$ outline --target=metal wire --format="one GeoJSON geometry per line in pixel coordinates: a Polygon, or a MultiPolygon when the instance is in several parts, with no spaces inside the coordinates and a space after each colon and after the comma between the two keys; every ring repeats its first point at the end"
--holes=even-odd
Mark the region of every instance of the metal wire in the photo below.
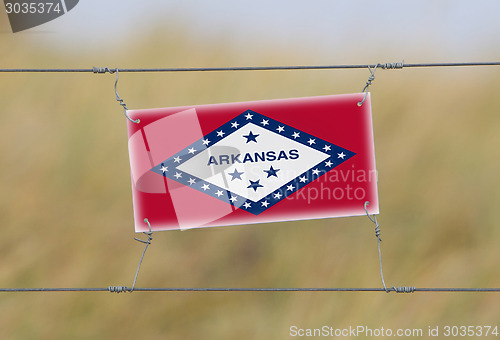
{"type": "MultiPolygon", "coordinates": [[[[106,288],[0,288],[0,293],[27,292],[110,292],[115,293],[139,291],[146,292],[387,292],[405,293],[424,292],[500,292],[500,288],[432,288],[398,287],[386,288],[383,278],[380,247],[380,229],[377,221],[372,219],[367,212],[368,217],[376,224],[376,235],[378,239],[380,267],[382,281],[384,288],[136,288],[135,285],[141,264],[148,246],[151,241],[151,228],[149,233],[144,233],[149,236],[147,241],[137,240],[146,244],[131,288],[124,286],[110,286],[106,288]]],[[[393,69],[434,67],[456,67],[479,66],[500,66],[500,62],[468,62],[446,63],[419,63],[407,64],[403,62],[397,63],[356,64],[352,65],[314,65],[292,66],[256,66],[234,67],[201,67],[179,68],[118,68],[98,67],[78,69],[73,67],[64,69],[58,68],[44,69],[26,68],[0,69],[0,73],[95,73],[99,74],[125,72],[206,72],[229,71],[256,71],[279,70],[314,70],[337,69],[369,69],[374,71],[378,67],[384,69],[393,69]]],[[[367,82],[365,90],[371,85],[367,82]]],[[[116,92],[118,101],[119,96],[116,92]]]]}
{"type": "Polygon", "coordinates": [[[232,67],[192,67],[170,68],[108,68],[104,67],[84,68],[69,68],[65,69],[57,68],[46,69],[28,68],[24,68],[0,69],[0,72],[7,72],[14,73],[18,72],[25,73],[71,73],[104,73],[117,70],[120,72],[203,72],[226,71],[255,71],[278,70],[313,70],[336,69],[360,69],[373,68],[377,65],[383,69],[411,68],[434,67],[455,67],[478,66],[500,66],[500,61],[496,62],[460,62],[438,63],[387,63],[340,65],[312,65],[290,66],[254,66],[232,67]]]}
{"type": "Polygon", "coordinates": [[[117,89],[117,85],[119,80],[119,70],[117,67],[115,70],[111,70],[108,68],[100,68],[98,69],[94,67],[94,73],[102,73],[108,72],[111,74],[116,73],[116,77],[114,87],[116,99],[123,108],[124,114],[127,119],[133,123],[137,123],[136,124],[140,122],[140,119],[133,120],[130,117],[127,113],[128,108],[127,108],[126,104],[123,99],[119,96],[117,89]],[[99,71],[104,70],[103,72],[99,71]]]}
{"type": "MultiPolygon", "coordinates": [[[[371,74],[366,83],[362,91],[363,92],[365,93],[363,99],[359,102],[357,104],[359,107],[362,106],[366,99],[368,94],[368,89],[370,85],[371,87],[372,82],[375,78],[375,72],[379,64],[376,64],[374,68],[368,67],[369,70],[371,74]]],[[[403,63],[401,63],[401,67],[392,67],[392,64],[384,64],[389,66],[385,67],[387,68],[402,68],[403,63]]],[[[366,209],[366,203],[365,205],[365,211],[366,209]]]]}
{"type": "MultiPolygon", "coordinates": [[[[139,288],[135,287],[134,292],[382,292],[386,292],[384,288],[174,288],[139,288]]],[[[108,287],[106,288],[0,288],[0,293],[29,292],[119,292],[112,289],[117,287],[108,287]]],[[[491,292],[500,293],[500,288],[414,288],[412,292],[420,292],[424,293],[435,292],[457,292],[480,293],[491,292]]]]}
{"type": "MultiPolygon", "coordinates": [[[[382,241],[380,234],[381,234],[380,225],[377,220],[376,215],[370,216],[370,215],[367,208],[368,204],[371,202],[367,201],[364,203],[364,207],[366,214],[371,221],[375,224],[375,235],[377,239],[378,248],[379,262],[380,275],[384,290],[388,293],[391,291],[386,287],[383,272],[381,248],[380,242],[381,243],[382,241]]],[[[397,288],[393,287],[394,291],[398,292],[397,291],[397,288]]]]}
{"type": "MultiPolygon", "coordinates": [[[[148,218],[145,218],[144,221],[148,225],[149,231],[147,232],[143,232],[147,237],[146,241],[136,238],[134,238],[135,240],[145,244],[145,248],[144,249],[139,263],[136,272],[134,279],[133,284],[130,290],[127,291],[132,292],[134,291],[139,272],[143,261],[144,257],[149,245],[151,244],[152,238],[152,234],[151,225],[148,218]]],[[[123,287],[127,290],[127,287],[123,287]]]]}
{"type": "Polygon", "coordinates": [[[146,241],[135,238],[146,245],[143,252],[137,269],[132,287],[122,286],[109,286],[106,288],[0,288],[0,293],[37,292],[109,292],[113,293],[136,292],[229,292],[383,292],[388,293],[392,292],[401,293],[430,292],[496,292],[500,293],[500,288],[427,288],[405,287],[395,287],[387,288],[385,284],[383,276],[380,246],[381,239],[380,236],[380,229],[375,214],[372,218],[368,213],[367,206],[370,202],[365,202],[365,209],[370,220],[376,224],[375,230],[379,248],[380,273],[384,288],[286,288],[236,288],[232,287],[224,288],[197,288],[193,287],[181,288],[175,287],[153,288],[152,287],[140,288],[135,287],[140,268],[145,254],[148,247],[151,244],[152,236],[151,226],[148,219],[143,220],[148,224],[149,232],[144,232],[148,237],[146,241]]]}

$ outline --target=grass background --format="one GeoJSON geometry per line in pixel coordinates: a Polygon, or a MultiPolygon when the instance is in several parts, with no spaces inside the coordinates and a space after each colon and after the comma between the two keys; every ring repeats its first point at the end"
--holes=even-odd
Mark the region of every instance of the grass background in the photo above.
{"type": "MultiPolygon", "coordinates": [[[[0,287],[104,287],[110,285],[131,285],[143,245],[133,240],[132,207],[125,118],[114,98],[113,75],[73,74],[0,74],[0,287]]],[[[498,148],[500,144],[499,68],[476,68],[378,70],[371,90],[379,186],[385,279],[389,286],[446,287],[496,287],[500,286],[498,209],[500,197],[498,148]]],[[[418,293],[404,295],[373,293],[139,293],[128,294],[92,293],[0,293],[0,339],[287,339],[290,326],[310,328],[328,325],[340,328],[361,325],[376,328],[424,328],[439,325],[497,325],[500,317],[499,294],[452,293],[418,293]]],[[[139,287],[380,287],[378,256],[372,223],[365,217],[335,219],[155,233],[137,281],[139,287]]],[[[369,74],[367,70],[152,74],[121,74],[118,91],[132,109],[360,92],[369,74]]],[[[250,62],[223,41],[199,46],[195,52],[188,33],[177,28],[175,38],[161,38],[153,33],[139,45],[125,46],[104,53],[70,52],[64,55],[36,42],[36,35],[13,36],[0,33],[0,55],[1,67],[121,67],[255,65],[288,64],[310,63],[310,51],[273,49],[272,45],[250,62]]],[[[384,55],[372,53],[366,62],[385,61],[384,55]]]]}

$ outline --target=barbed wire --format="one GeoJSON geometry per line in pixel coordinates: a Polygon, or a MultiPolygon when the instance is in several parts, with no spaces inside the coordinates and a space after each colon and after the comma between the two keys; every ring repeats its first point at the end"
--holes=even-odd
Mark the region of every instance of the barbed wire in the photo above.
{"type": "Polygon", "coordinates": [[[0,69],[0,72],[7,73],[52,73],[50,72],[59,73],[113,73],[117,71],[122,72],[202,72],[231,71],[256,71],[279,70],[315,70],[338,69],[362,69],[378,67],[384,69],[418,68],[433,67],[456,67],[479,66],[500,66],[500,62],[458,62],[436,63],[410,63],[399,62],[395,63],[358,64],[330,65],[309,65],[287,66],[247,66],[225,67],[189,67],[167,68],[127,68],[105,67],[81,68],[8,68],[0,69]]]}

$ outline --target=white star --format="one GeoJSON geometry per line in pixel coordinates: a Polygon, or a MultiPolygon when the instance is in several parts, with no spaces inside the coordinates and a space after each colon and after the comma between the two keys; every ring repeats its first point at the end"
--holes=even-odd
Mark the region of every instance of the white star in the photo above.
{"type": "Polygon", "coordinates": [[[230,198],[231,203],[232,202],[233,203],[237,201],[237,197],[233,196],[230,198]]]}
{"type": "Polygon", "coordinates": [[[276,199],[280,199],[282,195],[282,194],[278,192],[279,193],[274,194],[274,198],[276,199]]]}
{"type": "Polygon", "coordinates": [[[251,120],[253,116],[252,114],[249,113],[246,115],[245,116],[248,121],[250,119],[251,120]]]}
{"type": "Polygon", "coordinates": [[[300,133],[298,132],[294,132],[292,136],[294,139],[299,138],[300,137],[300,133]]]}
{"type": "Polygon", "coordinates": [[[319,174],[319,170],[317,169],[315,169],[311,172],[313,172],[313,175],[318,175],[319,174]]]}
{"type": "Polygon", "coordinates": [[[205,191],[209,189],[210,188],[209,185],[205,184],[202,186],[203,191],[204,190],[205,191]]]}
{"type": "Polygon", "coordinates": [[[204,145],[207,145],[211,142],[207,139],[203,139],[203,141],[202,141],[204,145]]]}
{"type": "Polygon", "coordinates": [[[310,138],[308,142],[310,145],[315,144],[315,139],[310,138]]]}
{"type": "Polygon", "coordinates": [[[188,151],[188,153],[193,154],[197,151],[193,148],[189,148],[188,151]]]}
{"type": "Polygon", "coordinates": [[[219,189],[216,193],[217,196],[219,197],[223,195],[223,192],[220,190],[219,189]]]}
{"type": "Polygon", "coordinates": [[[330,151],[331,149],[332,148],[328,145],[325,145],[323,149],[326,151],[330,151]]]}
{"type": "Polygon", "coordinates": [[[222,131],[217,131],[217,136],[222,137],[224,136],[222,135],[226,134],[221,130],[222,131]]]}
{"type": "Polygon", "coordinates": [[[195,179],[191,178],[190,178],[188,182],[189,182],[190,185],[192,185],[196,183],[195,179]]]}
{"type": "Polygon", "coordinates": [[[332,163],[329,159],[326,163],[325,161],[325,166],[331,167],[332,165],[332,163]]]}
{"type": "Polygon", "coordinates": [[[269,120],[262,119],[264,120],[260,123],[264,126],[269,125],[269,120]]]}
{"type": "Polygon", "coordinates": [[[344,158],[346,155],[342,152],[343,153],[338,153],[338,158],[340,158],[344,159],[344,158]]]}
{"type": "Polygon", "coordinates": [[[305,183],[307,180],[305,176],[301,177],[299,179],[301,183],[305,183]]]}
{"type": "Polygon", "coordinates": [[[247,202],[245,202],[243,206],[247,209],[251,207],[251,204],[247,202]]]}
{"type": "Polygon", "coordinates": [[[175,177],[178,179],[182,177],[182,174],[177,172],[176,173],[174,176],[175,177]]]}
{"type": "Polygon", "coordinates": [[[294,189],[294,187],[291,183],[288,187],[287,185],[287,191],[290,190],[288,191],[293,191],[294,189]]]}
{"type": "Polygon", "coordinates": [[[278,129],[279,134],[280,133],[284,131],[284,127],[282,126],[278,126],[277,131],[278,129]]]}
{"type": "Polygon", "coordinates": [[[164,166],[163,165],[160,169],[162,172],[163,170],[163,174],[164,173],[168,171],[168,167],[164,166]]]}
{"type": "Polygon", "coordinates": [[[237,128],[239,126],[238,122],[234,121],[236,122],[232,122],[231,125],[233,128],[237,128]]]}
{"type": "Polygon", "coordinates": [[[181,162],[181,159],[179,155],[178,157],[176,157],[174,158],[174,162],[179,163],[181,162]]]}
{"type": "Polygon", "coordinates": [[[269,204],[267,201],[265,201],[261,203],[263,207],[266,207],[266,209],[269,204]]]}

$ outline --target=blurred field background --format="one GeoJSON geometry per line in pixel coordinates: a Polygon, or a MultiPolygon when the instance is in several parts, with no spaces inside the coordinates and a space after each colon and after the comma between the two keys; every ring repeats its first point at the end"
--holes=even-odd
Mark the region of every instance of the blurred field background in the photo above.
{"type": "MultiPolygon", "coordinates": [[[[105,287],[111,285],[131,285],[143,246],[134,239],[125,117],[113,96],[114,75],[72,74],[1,74],[0,79],[0,287],[105,287]]],[[[471,68],[379,70],[371,90],[379,187],[385,280],[388,286],[444,287],[500,287],[498,209],[500,205],[499,160],[500,132],[499,67],[471,68]]],[[[0,293],[0,339],[287,339],[290,325],[311,329],[325,325],[341,328],[360,325],[376,328],[423,328],[440,325],[498,325],[500,295],[481,293],[417,293],[404,295],[377,293],[136,293],[119,294],[103,293],[0,293]]],[[[372,223],[365,217],[335,219],[155,233],[140,272],[137,287],[380,287],[377,247],[372,223]]],[[[36,34],[13,39],[11,34],[0,34],[0,67],[116,67],[268,65],[331,63],[320,51],[314,56],[297,46],[286,49],[269,47],[250,59],[224,40],[193,44],[193,33],[173,24],[158,24],[146,38],[98,53],[93,50],[62,53],[36,42],[36,34]]],[[[120,74],[119,93],[131,109],[360,92],[369,74],[367,70],[338,71],[292,71],[154,74],[120,74]]],[[[383,51],[339,62],[367,63],[393,61],[383,51]]],[[[6,18],[0,16],[1,29],[8,30],[6,18]]],[[[433,60],[404,60],[408,63],[433,60]]]]}

